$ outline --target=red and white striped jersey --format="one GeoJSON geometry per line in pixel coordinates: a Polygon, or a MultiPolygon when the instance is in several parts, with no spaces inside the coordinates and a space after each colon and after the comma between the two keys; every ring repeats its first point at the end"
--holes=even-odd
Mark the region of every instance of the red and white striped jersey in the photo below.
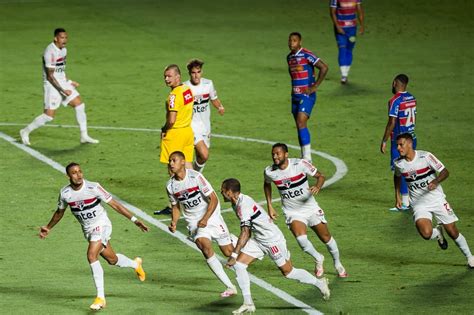
{"type": "Polygon", "coordinates": [[[286,169],[282,170],[274,166],[267,166],[264,173],[265,182],[269,183],[273,182],[277,187],[281,197],[282,207],[285,213],[305,211],[313,211],[320,208],[315,199],[309,190],[308,176],[314,176],[318,169],[306,160],[302,159],[290,158],[286,169]]]}
{"type": "Polygon", "coordinates": [[[269,245],[274,244],[284,239],[284,237],[278,226],[274,224],[272,220],[263,208],[254,201],[251,197],[241,193],[236,203],[233,207],[234,210],[241,223],[241,226],[247,226],[251,228],[251,234],[253,239],[259,243],[265,245],[269,245]]]}
{"type": "MultiPolygon", "coordinates": [[[[185,219],[189,225],[193,225],[199,221],[205,214],[208,208],[208,198],[214,191],[211,185],[201,173],[190,169],[186,169],[186,177],[182,180],[178,180],[173,177],[170,178],[167,184],[167,191],[170,203],[173,205],[180,204],[185,219]]],[[[212,219],[220,217],[220,204],[218,200],[217,207],[209,219],[210,222],[212,219]]]]}
{"type": "Polygon", "coordinates": [[[57,80],[59,84],[66,82],[66,77],[65,73],[66,65],[67,47],[60,49],[53,42],[47,46],[44,52],[43,57],[43,78],[44,82],[48,82],[47,79],[47,68],[51,68],[55,69],[54,76],[56,80],[57,80]]]}
{"type": "Polygon", "coordinates": [[[112,196],[98,183],[94,182],[90,182],[84,179],[82,187],[78,190],[74,190],[69,184],[60,190],[58,201],[58,209],[65,209],[69,206],[73,214],[82,226],[83,230],[87,230],[92,227],[96,226],[99,224],[111,223],[107,216],[106,210],[101,206],[101,201],[108,203],[112,200],[112,196]]]}
{"type": "Polygon", "coordinates": [[[442,171],[446,167],[431,153],[426,151],[416,150],[415,153],[415,157],[412,161],[408,161],[404,158],[400,157],[394,161],[395,169],[395,175],[404,177],[409,188],[410,204],[413,206],[421,204],[437,204],[445,200],[445,195],[440,184],[437,188],[431,191],[428,190],[428,184],[436,178],[436,174],[442,171]]]}
{"type": "Polygon", "coordinates": [[[193,116],[191,125],[195,131],[196,129],[192,126],[201,123],[206,127],[208,133],[212,132],[211,131],[210,114],[211,116],[210,101],[218,98],[217,93],[213,85],[213,81],[202,77],[199,85],[193,85],[190,80],[183,83],[192,89],[191,90],[194,97],[193,116]]]}

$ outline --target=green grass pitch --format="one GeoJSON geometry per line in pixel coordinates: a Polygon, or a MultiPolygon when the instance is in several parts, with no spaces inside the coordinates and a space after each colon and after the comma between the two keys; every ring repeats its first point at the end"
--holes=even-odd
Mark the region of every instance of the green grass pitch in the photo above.
{"type": "MultiPolygon", "coordinates": [[[[473,310],[474,273],[465,266],[466,260],[451,240],[447,252],[418,236],[409,213],[392,213],[386,210],[394,204],[388,155],[379,154],[379,144],[385,125],[392,78],[399,73],[409,74],[409,89],[418,99],[417,131],[419,148],[433,152],[445,163],[452,176],[442,185],[460,220],[458,226],[474,250],[474,225],[472,161],[474,156],[473,133],[473,3],[467,0],[365,1],[366,34],[358,38],[349,86],[340,86],[336,46],[326,1],[189,1],[0,0],[0,132],[18,138],[18,131],[42,111],[41,55],[56,27],[65,27],[69,34],[67,75],[82,84],[79,89],[87,108],[91,136],[101,139],[99,145],[80,145],[78,128],[42,128],[31,134],[32,148],[61,164],[80,162],[88,180],[98,181],[112,193],[150,214],[165,205],[166,168],[159,163],[159,133],[153,132],[96,129],[92,126],[159,129],[164,121],[164,100],[169,91],[163,82],[163,67],[175,62],[185,69],[186,62],[194,56],[205,60],[204,76],[213,79],[220,98],[227,109],[226,116],[212,115],[213,133],[298,144],[289,104],[290,82],[286,64],[287,36],[291,31],[301,31],[304,45],[329,64],[329,75],[318,91],[318,102],[309,122],[313,148],[342,159],[349,169],[346,177],[321,192],[317,199],[327,214],[330,229],[337,241],[350,278],[337,280],[326,248],[310,233],[310,239],[326,257],[326,269],[332,291],[331,301],[325,303],[313,288],[284,279],[269,259],[254,264],[248,271],[325,314],[470,314],[473,310]]],[[[65,176],[0,138],[0,220],[2,227],[0,246],[0,313],[86,314],[95,292],[86,257],[86,245],[78,224],[69,211],[44,242],[37,237],[38,227],[47,223],[56,205],[57,192],[68,181],[65,176]]],[[[113,224],[112,244],[117,252],[143,257],[148,281],[139,284],[132,271],[104,265],[107,305],[104,314],[184,314],[229,313],[240,306],[242,295],[221,301],[218,296],[222,287],[212,274],[199,253],[153,226],[147,235],[109,208],[108,212],[113,224]]],[[[263,168],[271,162],[270,145],[214,137],[205,175],[217,190],[225,177],[237,177],[243,182],[243,192],[263,201],[263,168]]],[[[258,313],[265,314],[303,313],[299,309],[259,287],[251,285],[258,313]]],[[[314,262],[300,249],[280,218],[277,223],[285,233],[295,266],[312,271],[314,262]]],[[[76,125],[73,109],[69,108],[60,108],[53,124],[76,125]]],[[[328,178],[335,174],[335,165],[316,155],[313,161],[328,178]]],[[[233,233],[238,233],[238,222],[231,212],[223,215],[233,233]]],[[[184,222],[180,222],[179,230],[185,232],[184,222]]]]}

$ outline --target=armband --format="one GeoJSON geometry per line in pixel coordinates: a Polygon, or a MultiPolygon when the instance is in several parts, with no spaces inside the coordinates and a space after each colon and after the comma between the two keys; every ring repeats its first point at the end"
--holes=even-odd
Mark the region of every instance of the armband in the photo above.
{"type": "Polygon", "coordinates": [[[232,252],[230,256],[235,259],[238,257],[238,254],[234,252],[232,252]]]}
{"type": "Polygon", "coordinates": [[[138,220],[135,216],[133,216],[129,219],[134,223],[138,220]]]}

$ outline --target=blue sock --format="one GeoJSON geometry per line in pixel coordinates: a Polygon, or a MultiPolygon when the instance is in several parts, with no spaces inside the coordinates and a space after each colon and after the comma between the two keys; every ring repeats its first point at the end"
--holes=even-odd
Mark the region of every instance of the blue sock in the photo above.
{"type": "Polygon", "coordinates": [[[301,146],[307,145],[311,143],[310,134],[308,128],[301,128],[303,129],[298,129],[298,133],[299,141],[301,146]]]}

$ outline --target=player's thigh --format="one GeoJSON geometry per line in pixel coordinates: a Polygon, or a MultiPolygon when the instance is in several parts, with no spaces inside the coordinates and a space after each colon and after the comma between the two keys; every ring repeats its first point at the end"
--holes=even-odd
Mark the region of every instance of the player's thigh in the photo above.
{"type": "Polygon", "coordinates": [[[339,48],[347,48],[348,38],[345,34],[341,34],[336,31],[335,30],[335,35],[337,44],[339,48]]]}
{"type": "Polygon", "coordinates": [[[287,248],[286,241],[285,239],[280,240],[280,241],[270,245],[259,245],[262,249],[279,268],[287,263],[290,259],[290,253],[287,248]]]}
{"type": "Polygon", "coordinates": [[[60,107],[62,100],[62,96],[51,84],[45,83],[43,87],[44,95],[44,110],[56,110],[60,107]]]}
{"type": "Polygon", "coordinates": [[[89,241],[89,244],[87,250],[87,256],[89,263],[93,263],[93,262],[97,261],[100,254],[104,247],[103,243],[99,241],[89,241]]]}
{"type": "Polygon", "coordinates": [[[429,208],[429,209],[433,214],[438,224],[448,225],[455,222],[459,220],[454,211],[446,200],[443,200],[443,201],[429,208]]]}
{"type": "MultiPolygon", "coordinates": [[[[250,238],[245,245],[241,250],[241,252],[238,257],[237,260],[243,262],[241,259],[242,253],[252,258],[250,262],[256,259],[261,260],[265,257],[265,253],[262,249],[254,239],[250,238]]],[[[247,256],[246,261],[250,260],[247,256]]],[[[248,262],[247,265],[249,264],[248,262]]]]}
{"type": "Polygon", "coordinates": [[[296,237],[307,234],[307,226],[304,219],[296,217],[293,217],[289,219],[287,223],[290,230],[293,234],[296,237]]]}
{"type": "Polygon", "coordinates": [[[198,157],[204,160],[207,160],[209,155],[209,149],[207,145],[204,140],[203,138],[202,140],[201,140],[195,144],[195,149],[197,157],[198,157]]]}
{"type": "Polygon", "coordinates": [[[160,162],[165,163],[169,163],[169,157],[173,152],[178,151],[182,152],[185,156],[187,162],[192,162],[192,157],[190,161],[188,160],[189,150],[191,151],[191,157],[193,153],[193,136],[191,128],[181,128],[179,129],[172,129],[168,130],[165,136],[161,139],[161,143],[160,162]]]}
{"type": "Polygon", "coordinates": [[[212,242],[209,238],[202,236],[195,238],[195,242],[197,246],[203,254],[205,257],[207,259],[213,256],[214,254],[214,252],[212,246],[212,242]]]}

